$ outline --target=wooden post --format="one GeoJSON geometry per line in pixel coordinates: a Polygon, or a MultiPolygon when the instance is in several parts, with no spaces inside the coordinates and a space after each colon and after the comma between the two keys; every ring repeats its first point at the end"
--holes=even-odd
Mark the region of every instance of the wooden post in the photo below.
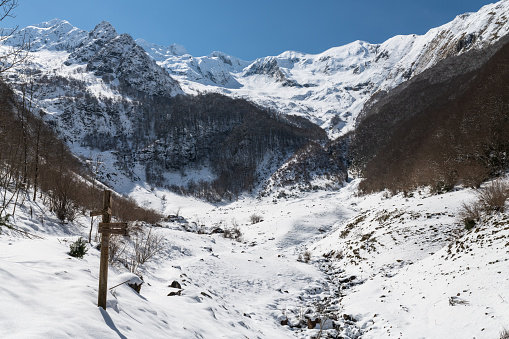
{"type": "MultiPolygon", "coordinates": [[[[99,279],[98,306],[106,310],[107,290],[108,268],[109,244],[109,240],[110,234],[106,232],[102,233],[101,240],[100,272],[99,279]]],[[[111,214],[112,196],[110,190],[104,190],[103,202],[103,206],[102,223],[111,223],[111,214]]]]}
{"type": "Polygon", "coordinates": [[[90,216],[102,216],[102,223],[99,223],[99,233],[101,233],[101,245],[100,268],[99,280],[98,301],[98,306],[106,310],[108,269],[109,249],[109,238],[111,234],[127,235],[127,223],[111,223],[112,213],[112,192],[109,190],[104,190],[103,203],[103,209],[100,211],[94,211],[90,212],[90,216]]]}

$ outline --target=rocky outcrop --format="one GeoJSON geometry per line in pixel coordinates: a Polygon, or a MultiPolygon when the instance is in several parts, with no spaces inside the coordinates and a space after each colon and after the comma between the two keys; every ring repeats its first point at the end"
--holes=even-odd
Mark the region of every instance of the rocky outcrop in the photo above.
{"type": "Polygon", "coordinates": [[[113,39],[119,35],[114,28],[109,22],[103,21],[96,26],[89,34],[88,37],[77,46],[76,50],[71,53],[66,62],[67,66],[74,63],[86,63],[97,53],[109,42],[113,39]]]}
{"type": "Polygon", "coordinates": [[[126,34],[122,34],[111,39],[90,58],[87,64],[87,71],[92,71],[97,76],[107,78],[109,82],[113,81],[117,79],[124,90],[130,92],[137,91],[145,94],[161,96],[173,96],[183,93],[178,83],[162,68],[157,65],[145,52],[142,48],[137,45],[130,35],[126,34]]]}

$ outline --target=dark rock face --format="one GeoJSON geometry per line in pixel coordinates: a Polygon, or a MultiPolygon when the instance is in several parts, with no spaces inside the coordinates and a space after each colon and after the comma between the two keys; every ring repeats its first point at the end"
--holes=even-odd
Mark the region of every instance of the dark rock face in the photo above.
{"type": "Polygon", "coordinates": [[[467,50],[475,43],[477,39],[477,35],[473,33],[467,35],[459,41],[458,41],[456,49],[458,53],[462,51],[463,50],[467,50]]]}
{"type": "Polygon", "coordinates": [[[145,52],[142,48],[137,45],[130,35],[123,34],[112,39],[90,58],[87,64],[87,71],[93,71],[95,75],[102,77],[109,76],[114,79],[118,79],[121,86],[123,86],[127,91],[132,90],[159,96],[172,96],[183,93],[177,82],[163,69],[156,64],[145,52]]]}
{"type": "Polygon", "coordinates": [[[182,288],[179,282],[175,281],[173,281],[170,285],[169,287],[180,289],[182,288]]]}
{"type": "Polygon", "coordinates": [[[110,23],[103,21],[95,27],[86,40],[81,43],[69,57],[65,64],[86,63],[86,71],[92,71],[96,75],[110,82],[117,80],[123,91],[131,95],[138,92],[150,95],[163,96],[172,96],[183,93],[178,83],[162,68],[158,66],[154,60],[150,58],[142,48],[137,45],[130,35],[126,34],[119,35],[110,23]]]}
{"type": "Polygon", "coordinates": [[[113,39],[119,35],[114,28],[109,22],[103,21],[96,26],[93,31],[90,32],[88,37],[83,41],[69,57],[68,61],[66,63],[69,65],[75,63],[82,63],[87,62],[109,42],[113,39]]]}
{"type": "Polygon", "coordinates": [[[251,65],[245,72],[245,76],[256,75],[254,74],[263,75],[267,75],[281,82],[285,80],[286,78],[284,74],[278,65],[276,59],[273,58],[269,60],[259,60],[251,65]]]}

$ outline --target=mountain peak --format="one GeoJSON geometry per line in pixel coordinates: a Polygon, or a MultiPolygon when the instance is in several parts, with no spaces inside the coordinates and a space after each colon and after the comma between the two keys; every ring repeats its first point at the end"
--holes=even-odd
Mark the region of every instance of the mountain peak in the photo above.
{"type": "Polygon", "coordinates": [[[29,40],[30,42],[31,51],[37,51],[42,49],[53,50],[71,50],[80,44],[86,37],[88,33],[73,26],[67,20],[53,19],[36,25],[32,25],[18,31],[6,40],[6,43],[11,46],[21,46],[29,40]]]}
{"type": "Polygon", "coordinates": [[[146,51],[154,60],[159,61],[163,61],[169,58],[174,56],[178,57],[186,55],[188,53],[184,46],[176,44],[173,44],[169,46],[161,46],[147,41],[143,39],[135,39],[136,43],[146,51]]]}
{"type": "Polygon", "coordinates": [[[34,25],[34,27],[41,28],[50,28],[58,26],[66,25],[70,25],[71,26],[69,22],[68,21],[56,18],[49,21],[40,23],[41,24],[34,25]]]}
{"type": "Polygon", "coordinates": [[[115,29],[110,23],[106,21],[102,21],[90,32],[89,37],[94,39],[109,40],[110,40],[114,38],[119,35],[118,34],[115,29]]]}
{"type": "Polygon", "coordinates": [[[71,53],[66,63],[69,64],[76,62],[80,63],[87,62],[110,41],[118,36],[118,34],[115,29],[110,23],[106,21],[102,21],[89,33],[87,38],[83,40],[73,53],[71,53]]]}
{"type": "MultiPolygon", "coordinates": [[[[119,81],[120,85],[126,89],[145,93],[151,95],[159,95],[172,96],[183,93],[180,86],[163,68],[159,67],[135,41],[131,35],[124,33],[106,41],[98,39],[90,39],[91,43],[84,46],[89,49],[80,49],[76,51],[76,60],[80,59],[87,62],[87,71],[93,71],[96,76],[102,76],[107,75],[119,81]]],[[[97,32],[113,32],[108,25],[101,27],[97,26],[97,32]]],[[[110,35],[101,35],[104,37],[110,35]]]]}

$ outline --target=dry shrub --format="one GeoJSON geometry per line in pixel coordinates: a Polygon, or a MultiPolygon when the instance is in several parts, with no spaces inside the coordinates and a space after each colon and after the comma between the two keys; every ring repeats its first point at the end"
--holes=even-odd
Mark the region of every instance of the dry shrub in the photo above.
{"type": "Polygon", "coordinates": [[[479,220],[481,216],[483,211],[480,205],[476,202],[472,203],[463,203],[460,209],[458,217],[464,224],[466,229],[472,229],[479,220]]]}
{"type": "Polygon", "coordinates": [[[306,264],[307,263],[311,260],[311,252],[308,250],[306,250],[303,254],[303,260],[306,264]]]}
{"type": "Polygon", "coordinates": [[[499,179],[491,183],[484,188],[478,191],[478,199],[483,208],[487,212],[503,212],[505,207],[505,202],[509,196],[509,183],[505,181],[499,179]]]}
{"type": "Polygon", "coordinates": [[[136,259],[142,265],[162,252],[163,248],[163,243],[164,239],[163,235],[157,235],[153,233],[151,228],[146,232],[139,232],[134,235],[133,243],[136,259]]]}
{"type": "Polygon", "coordinates": [[[500,339],[509,339],[509,330],[508,330],[504,328],[504,329],[500,334],[500,339]]]}
{"type": "Polygon", "coordinates": [[[224,230],[223,235],[224,238],[232,239],[238,242],[242,242],[243,239],[242,234],[242,233],[238,227],[232,227],[234,228],[229,228],[224,230]]]}
{"type": "Polygon", "coordinates": [[[155,235],[150,227],[148,230],[144,229],[131,235],[132,247],[130,251],[126,251],[125,258],[123,262],[126,268],[133,273],[138,273],[139,267],[163,252],[164,248],[164,235],[155,235]]]}
{"type": "Polygon", "coordinates": [[[257,214],[253,214],[250,216],[250,220],[252,224],[255,224],[260,222],[264,220],[263,219],[262,216],[261,216],[257,214]]]}
{"type": "Polygon", "coordinates": [[[309,250],[305,250],[303,253],[299,254],[298,259],[298,261],[304,262],[308,264],[311,259],[311,252],[309,250]]]}
{"type": "Polygon", "coordinates": [[[116,235],[111,235],[109,241],[109,263],[112,264],[117,263],[121,263],[123,262],[122,258],[124,257],[126,249],[126,244],[122,236],[116,235]]]}
{"type": "Polygon", "coordinates": [[[76,185],[76,180],[73,173],[66,173],[57,180],[55,180],[55,185],[50,195],[50,202],[51,210],[56,213],[57,218],[63,222],[66,220],[71,222],[75,219],[79,212],[79,207],[75,200],[73,196],[73,191],[76,185]]]}
{"type": "Polygon", "coordinates": [[[119,197],[114,197],[114,204],[113,209],[114,217],[120,221],[124,222],[133,221],[144,221],[150,224],[154,224],[160,221],[164,217],[158,213],[154,210],[141,207],[131,198],[119,197]]]}
{"type": "Polygon", "coordinates": [[[465,224],[465,228],[469,229],[473,228],[480,219],[483,214],[487,214],[499,212],[503,212],[505,208],[505,202],[509,197],[509,183],[499,179],[489,184],[485,187],[477,191],[476,194],[477,199],[470,203],[463,203],[458,216],[461,221],[465,224]]]}
{"type": "Polygon", "coordinates": [[[230,228],[225,228],[223,233],[223,237],[228,239],[232,239],[238,242],[242,242],[243,240],[243,235],[240,229],[238,224],[234,218],[232,221],[232,227],[230,228]]]}

